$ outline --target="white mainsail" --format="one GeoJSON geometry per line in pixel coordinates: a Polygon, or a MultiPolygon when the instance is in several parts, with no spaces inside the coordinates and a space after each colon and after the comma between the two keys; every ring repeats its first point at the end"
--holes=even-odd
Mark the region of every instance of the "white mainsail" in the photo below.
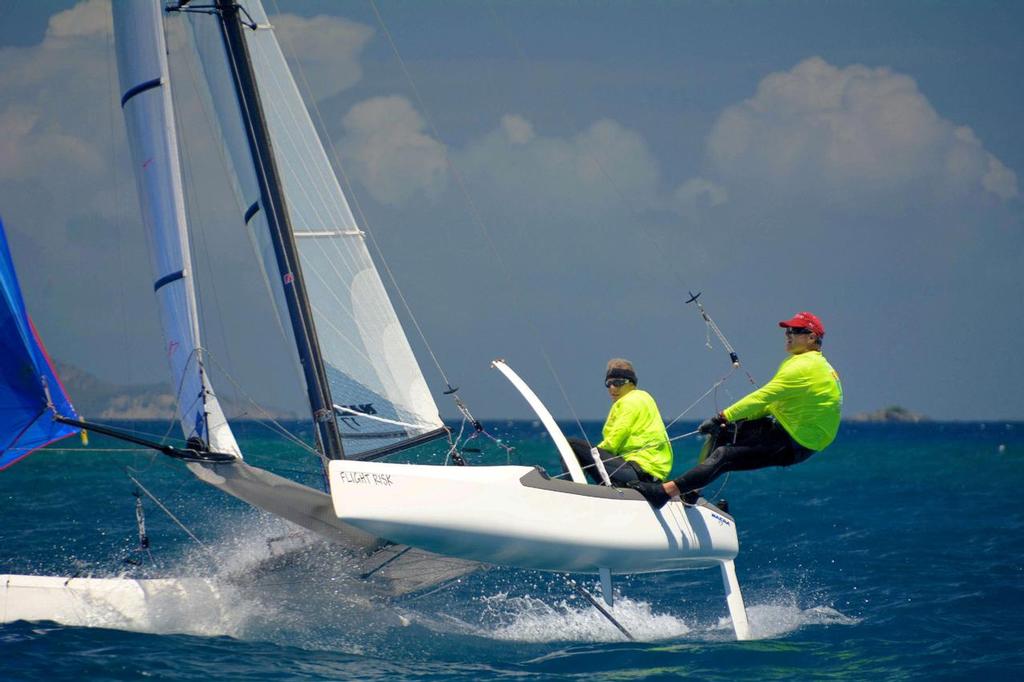
{"type": "MultiPolygon", "coordinates": [[[[358,457],[393,449],[440,432],[444,425],[368,250],[360,229],[345,198],[261,4],[254,0],[245,3],[246,14],[255,26],[245,29],[245,41],[249,50],[293,232],[332,399],[339,414],[338,423],[347,457],[358,457]]],[[[207,15],[193,14],[189,20],[208,88],[208,98],[234,171],[239,202],[239,219],[244,221],[262,263],[282,317],[287,315],[276,257],[269,240],[265,209],[260,205],[259,182],[252,168],[251,153],[234,96],[229,96],[231,73],[218,23],[207,15]]]]}
{"type": "MultiPolygon", "coordinates": [[[[321,239],[332,248],[300,248],[302,265],[316,275],[314,307],[317,326],[327,329],[328,381],[348,430],[355,436],[348,454],[394,448],[443,432],[442,423],[366,250],[350,213],[278,50],[279,65],[291,89],[284,96],[293,99],[304,118],[297,134],[311,154],[284,163],[294,201],[292,220],[312,243],[321,239]],[[301,187],[319,194],[318,202],[309,202],[297,193],[301,187]],[[306,164],[306,175],[296,172],[293,164],[306,164]]],[[[178,400],[186,435],[203,436],[196,424],[208,424],[211,449],[238,454],[238,448],[202,369],[196,299],[192,278],[181,175],[163,29],[165,10],[162,0],[122,0],[112,4],[124,108],[143,213],[150,235],[152,258],[168,347],[171,361],[174,379],[182,386],[178,400]]],[[[190,462],[187,467],[201,480],[237,498],[308,529],[326,539],[369,552],[364,561],[365,575],[383,579],[396,594],[415,590],[475,570],[476,564],[388,544],[337,519],[328,494],[243,462],[240,457],[231,463],[190,462]]],[[[219,3],[215,10],[206,5],[191,17],[209,91],[205,95],[220,120],[220,133],[230,154],[231,178],[243,207],[238,223],[250,232],[272,293],[285,316],[289,314],[281,281],[290,273],[279,269],[271,241],[255,164],[239,108],[240,93],[233,82],[219,11],[239,11],[230,3],[219,3]]],[[[275,116],[277,135],[282,135],[280,116],[275,116]]],[[[257,3],[245,3],[251,12],[257,3]]]]}
{"type": "Polygon", "coordinates": [[[186,438],[198,437],[214,451],[242,456],[218,401],[211,389],[204,369],[178,150],[162,20],[162,7],[160,2],[123,2],[116,4],[113,13],[118,67],[122,96],[121,103],[125,118],[143,219],[146,226],[157,295],[166,345],[166,353],[175,387],[180,422],[186,438]]]}

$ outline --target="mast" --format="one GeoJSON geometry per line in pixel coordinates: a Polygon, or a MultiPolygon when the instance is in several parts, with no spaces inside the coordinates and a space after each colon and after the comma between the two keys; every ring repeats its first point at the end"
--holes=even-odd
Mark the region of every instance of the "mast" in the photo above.
{"type": "Polygon", "coordinates": [[[344,459],[344,453],[322,356],[298,256],[298,251],[271,142],[269,130],[261,103],[251,60],[243,32],[244,28],[238,3],[233,0],[215,0],[233,80],[259,186],[260,208],[265,212],[293,332],[307,388],[318,444],[328,459],[344,459]]]}

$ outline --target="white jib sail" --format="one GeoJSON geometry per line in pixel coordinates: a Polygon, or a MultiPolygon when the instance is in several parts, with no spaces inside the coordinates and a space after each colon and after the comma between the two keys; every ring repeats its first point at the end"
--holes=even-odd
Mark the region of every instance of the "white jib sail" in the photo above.
{"type": "Polygon", "coordinates": [[[113,2],[115,39],[123,108],[132,153],[133,167],[155,276],[154,289],[158,300],[166,346],[166,355],[172,374],[182,428],[186,438],[196,436],[207,442],[213,451],[241,455],[234,437],[203,370],[199,327],[186,221],[186,215],[162,21],[163,3],[159,0],[113,2]]]}
{"type": "MultiPolygon", "coordinates": [[[[364,239],[336,177],[261,4],[255,0],[248,0],[244,7],[257,28],[245,32],[291,220],[333,401],[340,407],[338,420],[347,457],[382,449],[434,432],[443,425],[422,373],[368,251],[364,239]]],[[[209,90],[207,104],[212,104],[237,181],[240,210],[276,294],[281,287],[276,260],[271,250],[248,145],[242,132],[236,101],[230,89],[230,74],[216,18],[196,13],[188,17],[209,90]]],[[[275,296],[283,318],[288,318],[281,295],[275,296]]]]}

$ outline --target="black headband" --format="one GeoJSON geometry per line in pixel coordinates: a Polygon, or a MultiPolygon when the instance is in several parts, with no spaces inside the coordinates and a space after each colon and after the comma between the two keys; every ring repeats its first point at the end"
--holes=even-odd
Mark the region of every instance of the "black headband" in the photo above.
{"type": "Polygon", "coordinates": [[[635,385],[637,384],[637,378],[635,373],[632,369],[614,368],[606,371],[606,381],[610,379],[626,379],[630,381],[635,385]]]}

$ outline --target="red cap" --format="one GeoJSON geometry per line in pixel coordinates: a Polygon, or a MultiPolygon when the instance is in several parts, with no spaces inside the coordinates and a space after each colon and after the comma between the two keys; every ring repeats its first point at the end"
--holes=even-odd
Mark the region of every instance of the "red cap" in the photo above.
{"type": "Polygon", "coordinates": [[[824,327],[819,318],[810,312],[799,312],[790,319],[779,322],[779,326],[785,328],[805,328],[811,330],[817,337],[823,337],[825,333],[824,327]]]}

